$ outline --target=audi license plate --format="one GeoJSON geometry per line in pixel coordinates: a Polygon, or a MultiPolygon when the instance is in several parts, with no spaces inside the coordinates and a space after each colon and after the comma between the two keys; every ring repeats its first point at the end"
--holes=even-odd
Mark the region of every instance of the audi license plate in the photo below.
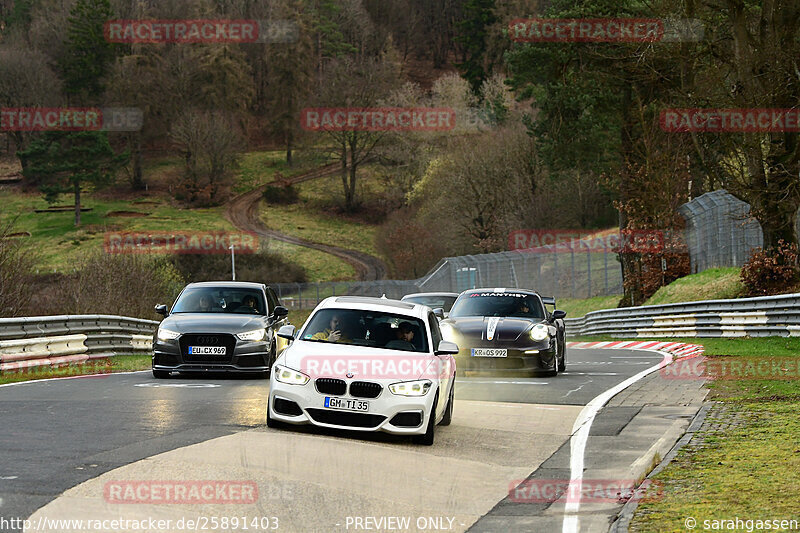
{"type": "Polygon", "coordinates": [[[207,355],[226,355],[226,347],[222,346],[188,346],[188,354],[207,355]]]}
{"type": "Polygon", "coordinates": [[[472,348],[472,357],[492,357],[496,358],[501,357],[507,357],[507,349],[481,348],[472,348]]]}
{"type": "Polygon", "coordinates": [[[358,400],[329,397],[325,397],[324,407],[331,409],[358,411],[368,411],[369,403],[370,402],[358,400]]]}

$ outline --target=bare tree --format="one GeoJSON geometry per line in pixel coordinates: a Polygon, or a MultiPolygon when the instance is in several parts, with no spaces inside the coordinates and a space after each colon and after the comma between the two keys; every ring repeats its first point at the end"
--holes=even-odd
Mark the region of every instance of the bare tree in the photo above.
{"type": "Polygon", "coordinates": [[[223,201],[233,177],[233,170],[237,167],[240,153],[244,145],[244,139],[230,116],[220,111],[188,111],[181,115],[171,129],[171,137],[179,146],[185,162],[184,174],[176,193],[190,203],[202,205],[216,205],[223,201]]]}
{"type": "MultiPolygon", "coordinates": [[[[397,84],[398,72],[395,64],[379,59],[363,59],[343,58],[329,63],[325,69],[323,87],[319,96],[319,104],[334,107],[367,108],[381,104],[397,84]]],[[[367,131],[354,129],[345,131],[325,131],[325,135],[330,141],[328,148],[341,163],[341,178],[344,192],[345,208],[350,211],[357,207],[356,188],[359,166],[372,156],[376,148],[386,135],[385,131],[367,131]]]]}

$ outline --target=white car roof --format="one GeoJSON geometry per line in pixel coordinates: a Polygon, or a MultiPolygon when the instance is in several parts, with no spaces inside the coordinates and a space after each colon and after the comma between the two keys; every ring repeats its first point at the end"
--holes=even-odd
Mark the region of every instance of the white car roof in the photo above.
{"type": "Polygon", "coordinates": [[[439,296],[458,297],[460,293],[444,292],[424,292],[420,293],[405,294],[402,298],[404,302],[406,298],[428,296],[439,296]]]}
{"type": "Polygon", "coordinates": [[[357,296],[333,296],[325,299],[318,305],[315,311],[327,308],[349,309],[362,310],[368,310],[393,313],[421,319],[425,319],[430,311],[429,307],[409,302],[384,298],[357,296]]]}

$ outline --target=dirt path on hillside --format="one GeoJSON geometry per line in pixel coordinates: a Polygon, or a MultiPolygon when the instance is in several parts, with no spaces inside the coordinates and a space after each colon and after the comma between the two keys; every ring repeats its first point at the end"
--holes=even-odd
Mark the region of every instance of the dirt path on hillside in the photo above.
{"type": "MultiPolygon", "coordinates": [[[[240,230],[253,232],[261,236],[292,244],[314,249],[333,255],[345,261],[354,267],[359,280],[367,281],[385,279],[387,271],[385,264],[379,258],[358,251],[310,241],[273,230],[266,227],[260,218],[260,205],[264,189],[267,183],[253,190],[240,195],[229,201],[226,210],[226,217],[240,230]]],[[[290,178],[289,181],[294,184],[332,175],[340,171],[339,163],[333,163],[290,178]]]]}

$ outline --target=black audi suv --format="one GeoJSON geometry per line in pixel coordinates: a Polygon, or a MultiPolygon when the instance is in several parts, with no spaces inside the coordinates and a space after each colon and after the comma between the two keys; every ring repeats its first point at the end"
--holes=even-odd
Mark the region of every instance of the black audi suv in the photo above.
{"type": "Polygon", "coordinates": [[[245,282],[193,282],[183,289],[170,310],[164,305],[156,305],[155,311],[165,316],[153,337],[152,371],[155,378],[166,378],[173,372],[236,372],[259,373],[267,377],[278,352],[277,330],[287,322],[288,309],[281,305],[273,289],[264,284],[245,282]]]}

